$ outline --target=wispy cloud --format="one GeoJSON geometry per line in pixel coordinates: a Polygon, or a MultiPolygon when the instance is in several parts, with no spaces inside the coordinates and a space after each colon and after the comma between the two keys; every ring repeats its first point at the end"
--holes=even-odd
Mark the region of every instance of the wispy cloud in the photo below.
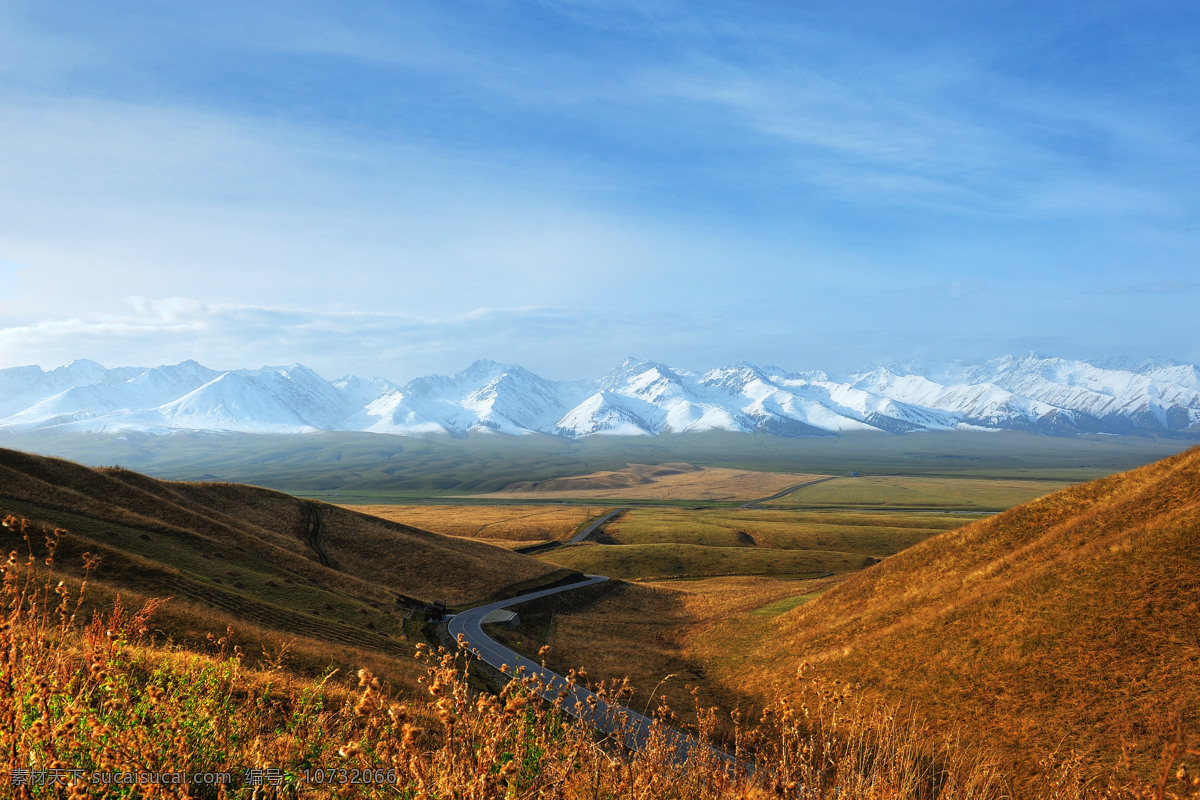
{"type": "Polygon", "coordinates": [[[887,344],[889,354],[963,341],[986,320],[988,341],[1107,338],[1114,319],[1133,320],[1139,345],[1196,339],[1195,322],[1177,309],[1194,294],[1195,237],[1180,232],[1196,220],[1199,113],[1187,102],[1198,77],[1192,42],[1168,14],[1099,9],[1079,14],[1115,14],[1085,42],[1075,19],[1030,9],[1001,14],[964,4],[929,27],[920,13],[880,6],[870,24],[839,8],[774,3],[732,10],[664,0],[647,3],[588,0],[423,4],[162,4],[130,25],[124,14],[71,0],[0,9],[0,260],[0,289],[9,299],[0,362],[71,360],[158,362],[196,357],[224,366],[304,361],[325,372],[355,371],[401,377],[489,356],[567,374],[636,353],[688,365],[744,358],[814,364],[887,344]],[[189,299],[126,302],[130,296],[189,299]]]}
{"type": "Polygon", "coordinates": [[[37,363],[50,367],[84,357],[110,365],[171,363],[190,358],[221,368],[257,367],[265,364],[303,363],[332,378],[347,371],[399,380],[462,367],[484,356],[544,370],[557,377],[576,377],[611,366],[627,355],[682,356],[682,347],[719,333],[723,323],[682,314],[645,314],[532,307],[480,308],[446,316],[324,311],[296,308],[202,303],[186,298],[149,299],[135,296],[121,313],[43,320],[27,325],[0,328],[0,367],[37,363]],[[605,343],[580,351],[579,344],[588,341],[605,343]]]}
{"type": "Polygon", "coordinates": [[[0,152],[8,190],[0,196],[0,257],[36,267],[22,272],[18,317],[91,312],[151,288],[157,294],[311,306],[339,303],[347,308],[452,311],[482,305],[560,305],[569,297],[610,305],[635,281],[633,304],[674,289],[680,305],[692,304],[695,278],[722,271],[727,260],[753,254],[757,244],[724,240],[708,231],[682,230],[680,223],[597,207],[587,199],[593,179],[564,165],[481,163],[446,152],[404,143],[364,144],[331,133],[225,115],[98,101],[70,106],[43,101],[0,106],[0,152]]]}
{"type": "MultiPolygon", "coordinates": [[[[1129,314],[1121,315],[1108,334],[1061,333],[1031,325],[1015,336],[990,310],[1006,303],[988,300],[989,288],[980,282],[966,281],[966,286],[941,286],[937,301],[921,304],[928,312],[920,322],[898,325],[883,312],[895,302],[873,304],[870,293],[862,296],[865,305],[848,315],[835,308],[798,313],[785,329],[776,320],[755,318],[743,309],[701,316],[685,311],[666,313],[608,309],[537,307],[481,307],[446,315],[317,310],[299,307],[208,304],[185,298],[130,298],[118,312],[51,319],[0,328],[0,368],[35,363],[48,368],[86,357],[104,364],[149,366],[191,359],[222,369],[303,363],[330,379],[348,373],[402,382],[420,375],[455,372],[480,357],[519,364],[553,379],[572,379],[597,375],[630,356],[660,360],[677,367],[699,370],[743,360],[795,369],[846,369],[917,357],[984,359],[1033,349],[1066,357],[1099,358],[1122,354],[1136,359],[1165,355],[1195,361],[1200,355],[1188,341],[1163,342],[1130,328],[1129,314]]],[[[1043,302],[1041,316],[1053,313],[1054,301],[1043,302]]],[[[1082,313],[1068,314],[1068,322],[1077,323],[1082,313]]]]}

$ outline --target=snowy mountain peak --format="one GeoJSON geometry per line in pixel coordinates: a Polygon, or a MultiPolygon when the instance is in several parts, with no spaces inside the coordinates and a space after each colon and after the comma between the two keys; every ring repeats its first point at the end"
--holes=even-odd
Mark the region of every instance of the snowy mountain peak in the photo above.
{"type": "Polygon", "coordinates": [[[302,364],[220,372],[190,361],[150,368],[124,367],[109,369],[84,359],[48,372],[37,366],[0,369],[0,429],[82,432],[138,430],[156,434],[184,430],[296,433],[332,430],[418,435],[479,431],[512,434],[542,433],[560,436],[633,435],[723,430],[790,436],[826,435],[853,430],[899,433],[918,430],[1017,429],[1060,435],[1104,433],[1200,437],[1200,373],[1195,366],[1160,359],[1123,367],[1111,361],[1100,365],[1031,353],[972,364],[959,362],[890,364],[835,378],[822,371],[793,372],[741,362],[697,373],[631,357],[595,381],[550,381],[518,366],[483,359],[451,377],[435,375],[415,379],[401,387],[381,378],[363,379],[349,375],[330,383],[302,364]]]}
{"type": "Polygon", "coordinates": [[[600,379],[599,383],[605,386],[617,386],[644,374],[649,371],[659,369],[666,371],[671,371],[667,366],[651,361],[632,357],[628,357],[617,366],[600,379]]]}
{"type": "Polygon", "coordinates": [[[462,371],[456,374],[455,378],[476,381],[493,379],[511,368],[509,366],[489,359],[479,359],[462,371]]]}

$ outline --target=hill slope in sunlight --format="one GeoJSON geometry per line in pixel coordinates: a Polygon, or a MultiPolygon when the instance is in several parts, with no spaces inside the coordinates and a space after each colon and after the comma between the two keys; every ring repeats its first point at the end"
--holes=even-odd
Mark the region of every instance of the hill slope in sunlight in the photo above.
{"type": "MultiPolygon", "coordinates": [[[[174,597],[170,607],[187,617],[167,634],[186,639],[190,630],[220,631],[229,623],[384,655],[411,655],[411,645],[400,642],[400,619],[409,606],[440,599],[452,605],[473,603],[526,586],[547,584],[568,576],[570,572],[500,548],[446,536],[265,489],[237,484],[166,482],[123,469],[92,469],[67,461],[0,449],[0,512],[66,530],[55,557],[55,568],[79,577],[84,552],[101,557],[90,577],[108,590],[138,597],[174,597]]],[[[5,550],[26,550],[16,531],[3,530],[0,541],[5,550]]]]}
{"type": "MultiPolygon", "coordinates": [[[[1044,753],[1077,751],[1100,773],[1117,762],[1124,742],[1134,747],[1136,759],[1148,765],[1171,735],[1170,714],[1178,710],[1193,740],[1200,731],[1200,449],[1194,449],[1145,467],[1070,488],[922,542],[856,575],[818,600],[782,615],[775,623],[777,639],[762,645],[762,664],[808,659],[824,674],[856,682],[891,700],[906,700],[945,731],[962,729],[968,737],[996,748],[1004,761],[1037,772],[1044,753]]],[[[778,684],[779,677],[764,670],[750,679],[757,687],[778,684]]]]}

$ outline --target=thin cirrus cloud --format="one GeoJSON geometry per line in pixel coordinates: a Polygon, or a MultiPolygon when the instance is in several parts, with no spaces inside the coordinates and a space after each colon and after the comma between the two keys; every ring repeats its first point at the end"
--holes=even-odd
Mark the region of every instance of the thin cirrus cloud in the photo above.
{"type": "Polygon", "coordinates": [[[0,342],[0,363],[57,362],[86,355],[102,362],[155,363],[209,354],[217,366],[303,361],[323,371],[419,375],[489,356],[568,376],[638,353],[689,367],[736,360],[828,367],[951,349],[956,342],[993,356],[1027,340],[1062,343],[1070,357],[1110,346],[1187,358],[1197,329],[1183,305],[1200,245],[1185,230],[1197,216],[1198,113],[1185,101],[1198,79],[1186,11],[1096,7],[1062,14],[1036,6],[908,8],[854,3],[825,8],[775,4],[730,10],[662,0],[650,3],[555,2],[286,4],[47,5],[17,1],[0,11],[0,286],[13,301],[0,342]],[[131,307],[129,296],[193,298],[131,307]]]}
{"type": "MultiPolygon", "coordinates": [[[[974,99],[957,104],[943,97],[932,103],[913,90],[907,74],[877,70],[855,83],[838,83],[808,70],[796,75],[772,75],[723,68],[657,87],[661,93],[681,101],[706,105],[783,148],[790,177],[871,206],[899,206],[957,217],[1043,220],[1096,215],[1167,214],[1190,194],[1186,180],[1166,166],[1192,162],[1198,150],[1169,132],[1169,120],[1131,122],[1124,112],[1109,110],[1049,90],[1033,95],[1014,86],[995,87],[986,100],[974,99]],[[1102,142],[1109,159],[1102,162],[1086,156],[1090,142],[1102,142]],[[1152,184],[1130,178],[1149,167],[1159,173],[1152,184]],[[1062,145],[1071,138],[1082,144],[1078,151],[1062,145]]],[[[970,63],[942,65],[949,72],[971,72],[970,63]]],[[[971,81],[961,80],[959,91],[965,92],[971,81]]]]}
{"type": "Polygon", "coordinates": [[[705,246],[703,233],[684,243],[650,225],[553,201],[539,184],[574,184],[569,174],[543,165],[533,186],[509,166],[480,165],[433,150],[401,145],[367,147],[288,125],[253,126],[228,118],[97,102],[84,109],[10,107],[1,112],[0,141],[12,162],[11,182],[22,190],[0,199],[0,209],[9,222],[0,239],[10,261],[39,266],[22,272],[23,293],[36,314],[50,306],[86,312],[98,302],[117,303],[150,285],[163,294],[212,295],[215,285],[226,293],[309,305],[316,291],[370,309],[382,290],[403,307],[437,307],[448,314],[455,305],[512,304],[553,301],[555,294],[582,293],[595,274],[606,278],[596,289],[634,277],[661,290],[655,279],[685,260],[691,272],[705,268],[721,242],[705,246]],[[102,272],[105,281],[73,279],[102,272]]]}
{"type": "MultiPolygon", "coordinates": [[[[946,286],[912,291],[913,295],[930,293],[940,299],[926,305],[926,324],[905,332],[911,340],[924,343],[914,348],[868,309],[847,316],[838,308],[799,315],[782,334],[776,321],[747,321],[745,308],[700,318],[690,313],[530,307],[478,308],[451,315],[420,315],[207,303],[185,298],[131,298],[119,313],[52,319],[0,328],[0,368],[35,363],[48,368],[86,357],[109,366],[148,366],[194,359],[218,370],[302,363],[330,379],[349,373],[401,382],[423,375],[458,371],[480,357],[523,366],[554,380],[594,377],[614,367],[623,357],[645,357],[685,369],[701,370],[742,361],[749,348],[758,347],[756,361],[790,370],[872,369],[880,364],[909,358],[985,360],[1006,352],[1076,352],[1082,358],[1143,357],[1148,348],[1125,319],[1115,325],[1116,334],[1101,338],[1035,332],[1013,335],[987,319],[988,309],[1002,307],[1009,294],[994,300],[992,288],[978,281],[953,282],[946,286]],[[580,350],[580,341],[602,341],[606,347],[580,350]],[[761,337],[772,335],[772,347],[762,348],[761,337]],[[947,307],[962,306],[952,315],[938,314],[947,307]]],[[[1025,311],[1033,318],[1054,312],[1056,304],[1049,300],[1041,309],[1025,311]]],[[[1182,347],[1172,353],[1193,360],[1200,354],[1182,347]]]]}
{"type": "MultiPolygon", "coordinates": [[[[28,325],[0,328],[0,353],[21,353],[24,359],[0,367],[37,363],[48,367],[86,357],[108,365],[153,365],[193,358],[215,368],[237,368],[276,364],[303,363],[330,378],[349,372],[399,381],[425,374],[459,369],[482,356],[546,371],[553,378],[575,378],[611,368],[617,362],[604,356],[579,355],[572,343],[584,338],[604,338],[617,347],[652,348],[674,354],[682,344],[713,333],[714,321],[700,322],[685,315],[580,312],[576,310],[531,307],[494,309],[482,308],[442,317],[381,313],[316,311],[307,309],[224,304],[210,305],[185,298],[150,299],[132,297],[123,313],[38,321],[28,325]],[[520,359],[537,345],[539,356],[530,363],[520,359]],[[247,357],[246,341],[256,342],[255,357],[247,357]],[[544,346],[562,340],[561,348],[544,346]]],[[[636,356],[637,348],[624,353],[636,356]]]]}

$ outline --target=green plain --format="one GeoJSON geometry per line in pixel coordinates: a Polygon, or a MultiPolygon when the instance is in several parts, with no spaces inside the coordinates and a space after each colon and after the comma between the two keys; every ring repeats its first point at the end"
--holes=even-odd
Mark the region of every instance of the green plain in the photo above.
{"type": "Polygon", "coordinates": [[[979,515],[917,514],[906,512],[821,512],[766,509],[717,509],[691,510],[667,508],[630,509],[605,527],[605,533],[619,544],[632,545],[666,542],[707,546],[776,549],[822,549],[865,554],[880,558],[894,553],[930,536],[977,519],[979,515]]]}
{"type": "Polygon", "coordinates": [[[540,556],[544,561],[590,574],[600,574],[623,579],[673,578],[742,575],[767,575],[800,579],[828,576],[853,571],[868,563],[868,557],[859,554],[820,550],[774,550],[740,547],[720,547],[670,543],[652,543],[639,545],[610,545],[588,544],[560,548],[540,556]]]}
{"type": "Polygon", "coordinates": [[[862,476],[858,477],[841,477],[804,487],[782,498],[772,501],[772,505],[813,508],[901,508],[982,511],[1001,511],[1072,485],[1068,482],[1052,480],[1023,480],[958,477],[898,476],[862,476]]]}
{"type": "Polygon", "coordinates": [[[968,433],[863,434],[794,439],[757,434],[709,433],[571,440],[539,435],[416,438],[364,433],[320,433],[288,436],[186,433],[167,436],[126,433],[119,436],[5,433],[0,434],[0,446],[69,458],[93,466],[120,465],[161,478],[180,480],[215,480],[248,483],[337,503],[401,501],[495,491],[512,483],[625,468],[630,463],[656,464],[681,461],[704,466],[832,475],[864,474],[1083,481],[1142,465],[1187,448],[1187,441],[1129,437],[1048,437],[1016,432],[968,433]]]}

